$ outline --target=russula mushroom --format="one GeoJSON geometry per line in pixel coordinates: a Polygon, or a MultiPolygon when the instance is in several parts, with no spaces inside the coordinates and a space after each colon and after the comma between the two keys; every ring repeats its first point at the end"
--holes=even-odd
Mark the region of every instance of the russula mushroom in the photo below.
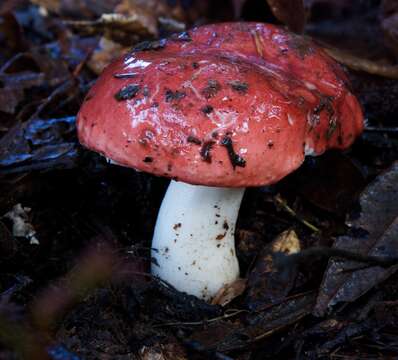
{"type": "Polygon", "coordinates": [[[226,23],[199,27],[166,40],[142,43],[132,52],[108,66],[88,94],[79,113],[77,123],[79,138],[83,145],[102,154],[118,164],[172,179],[160,209],[153,238],[153,259],[152,272],[178,289],[208,300],[223,286],[234,281],[240,274],[234,246],[235,224],[245,187],[275,183],[300,166],[306,155],[319,155],[329,148],[346,149],[363,129],[363,116],[358,102],[349,89],[347,78],[340,66],[309,40],[272,25],[251,23],[226,23]]]}

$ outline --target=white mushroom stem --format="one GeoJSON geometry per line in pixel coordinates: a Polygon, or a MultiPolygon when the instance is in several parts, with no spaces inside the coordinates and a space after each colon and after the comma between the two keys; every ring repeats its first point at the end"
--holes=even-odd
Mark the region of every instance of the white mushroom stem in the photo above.
{"type": "Polygon", "coordinates": [[[172,285],[179,290],[209,301],[223,286],[231,283],[239,277],[239,264],[236,256],[234,235],[236,222],[241,202],[245,188],[225,188],[197,186],[179,182],[171,181],[159,211],[152,244],[152,256],[154,260],[152,267],[152,273],[172,285]]]}

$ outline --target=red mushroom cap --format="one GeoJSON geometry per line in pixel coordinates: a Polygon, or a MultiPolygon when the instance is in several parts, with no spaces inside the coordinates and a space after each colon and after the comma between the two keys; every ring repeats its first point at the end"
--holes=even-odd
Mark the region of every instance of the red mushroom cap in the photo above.
{"type": "Polygon", "coordinates": [[[251,23],[226,23],[199,27],[166,40],[141,44],[131,53],[108,66],[88,94],[78,115],[77,126],[81,143],[120,164],[158,175],[174,178],[188,183],[212,186],[235,187],[258,186],[276,182],[300,166],[306,154],[317,155],[329,148],[346,149],[363,130],[363,115],[359,104],[348,88],[346,75],[337,63],[307,39],[271,25],[251,23]]]}

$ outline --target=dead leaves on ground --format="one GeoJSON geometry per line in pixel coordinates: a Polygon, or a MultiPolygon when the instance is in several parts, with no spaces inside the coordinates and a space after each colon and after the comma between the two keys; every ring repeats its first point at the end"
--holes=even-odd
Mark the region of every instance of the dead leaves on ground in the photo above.
{"type": "Polygon", "coordinates": [[[208,325],[206,329],[197,331],[192,335],[190,339],[198,342],[203,346],[204,350],[222,353],[245,349],[253,343],[266,339],[282,329],[299,321],[311,313],[315,299],[315,293],[304,293],[293,297],[284,299],[281,303],[273,306],[263,311],[256,312],[247,316],[244,322],[233,322],[219,321],[213,324],[208,325]]]}
{"type": "MultiPolygon", "coordinates": [[[[166,12],[166,9],[161,9],[159,15],[155,10],[151,11],[150,5],[154,6],[153,1],[146,4],[141,1],[123,1],[116,6],[112,12],[102,14],[97,20],[85,20],[67,21],[66,24],[82,29],[87,33],[96,34],[102,34],[109,39],[113,39],[131,46],[135,42],[141,37],[157,37],[158,33],[157,20],[161,13],[166,12]]],[[[159,4],[162,2],[156,2],[159,4]]]]}
{"type": "MultiPolygon", "coordinates": [[[[336,241],[334,247],[360,253],[359,254],[387,257],[398,257],[398,163],[395,163],[388,171],[381,175],[362,192],[360,199],[361,212],[358,218],[349,221],[350,231],[349,235],[339,237],[336,241]]],[[[314,311],[318,316],[322,316],[333,306],[341,302],[353,302],[365,293],[386,279],[398,269],[398,265],[387,268],[368,266],[363,263],[341,260],[331,260],[323,280],[314,311]]]]}
{"type": "Polygon", "coordinates": [[[98,44],[92,55],[88,59],[88,65],[96,74],[100,74],[105,66],[128,50],[134,44],[144,39],[158,38],[160,29],[171,31],[181,31],[185,29],[185,23],[190,15],[178,4],[171,5],[165,0],[128,0],[105,2],[93,5],[90,1],[76,2],[65,1],[36,0],[35,2],[46,9],[56,13],[63,18],[63,24],[85,36],[100,37],[98,44]]]}
{"type": "MultiPolygon", "coordinates": [[[[398,264],[390,267],[373,266],[366,262],[356,262],[339,258],[330,261],[318,294],[305,294],[289,297],[289,293],[293,290],[298,266],[279,267],[274,264],[273,254],[283,253],[287,256],[300,252],[300,244],[296,235],[288,230],[263,249],[248,278],[246,293],[246,305],[250,312],[237,316],[245,322],[221,320],[210,324],[206,330],[200,330],[192,335],[192,339],[199,342],[206,351],[224,353],[245,348],[253,342],[265,339],[289,324],[298,322],[310,314],[325,316],[338,304],[348,304],[356,301],[396,272],[398,264]]],[[[335,248],[349,251],[365,256],[375,256],[381,259],[398,258],[398,163],[395,163],[389,170],[383,173],[364,189],[359,197],[360,215],[346,222],[349,227],[348,235],[340,236],[336,241],[335,248]]],[[[369,303],[359,310],[363,315],[352,315],[360,321],[356,323],[349,317],[344,321],[337,321],[331,316],[303,334],[303,341],[307,341],[311,331],[325,332],[325,327],[332,325],[329,341],[325,341],[320,349],[312,350],[313,356],[331,352],[336,346],[344,344],[348,337],[367,333],[372,327],[376,326],[375,320],[367,317],[368,312],[374,307],[374,300],[370,297],[369,303]]],[[[382,329],[385,325],[382,321],[378,326],[382,329]]]]}
{"type": "Polygon", "coordinates": [[[211,302],[211,304],[224,306],[228,304],[237,297],[239,296],[245,291],[246,287],[246,279],[241,279],[239,278],[232,283],[226,285],[220,289],[214,297],[211,302]]]}
{"type": "MultiPolygon", "coordinates": [[[[252,342],[260,340],[272,335],[282,327],[297,321],[312,313],[322,317],[338,303],[352,303],[396,272],[398,264],[387,268],[354,261],[331,259],[318,295],[310,294],[302,294],[292,298],[287,297],[293,287],[296,271],[296,267],[289,267],[288,275],[279,269],[273,267],[272,253],[276,251],[283,252],[288,256],[301,250],[297,237],[291,232],[285,232],[263,250],[248,280],[247,291],[248,308],[255,312],[246,314],[246,326],[240,327],[237,322],[229,323],[222,321],[211,325],[209,329],[195,333],[192,338],[200,342],[208,350],[224,352],[245,348],[252,342]],[[213,335],[205,340],[205,333],[213,335]]],[[[338,238],[333,246],[356,253],[384,258],[398,258],[398,163],[395,163],[390,169],[379,176],[361,192],[359,200],[361,214],[348,222],[349,234],[338,238]]],[[[344,323],[334,321],[335,337],[323,344],[321,352],[329,352],[339,344],[343,344],[345,338],[368,332],[375,323],[362,315],[362,322],[354,323],[350,319],[344,323]]],[[[316,326],[324,326],[329,319],[316,326]]]]}

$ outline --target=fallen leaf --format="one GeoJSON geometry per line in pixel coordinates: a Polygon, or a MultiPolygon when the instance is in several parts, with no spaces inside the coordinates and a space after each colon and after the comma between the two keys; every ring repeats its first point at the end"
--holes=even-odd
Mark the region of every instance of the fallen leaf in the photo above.
{"type": "Polygon", "coordinates": [[[254,342],[259,341],[272,335],[287,326],[292,325],[311,313],[316,297],[315,293],[305,293],[286,299],[281,304],[272,306],[265,311],[255,312],[247,316],[244,325],[225,321],[218,321],[210,324],[204,329],[193,333],[191,340],[200,342],[204,351],[216,351],[221,353],[239,350],[247,347],[254,342]]]}
{"type": "Polygon", "coordinates": [[[155,36],[157,33],[156,23],[153,18],[149,18],[142,16],[139,14],[123,15],[125,14],[110,13],[112,14],[102,14],[100,18],[94,21],[88,21],[84,20],[78,21],[68,21],[67,24],[75,27],[84,28],[89,34],[101,33],[105,32],[109,38],[113,39],[114,38],[121,40],[124,35],[127,39],[131,39],[131,36],[139,36],[146,37],[155,36]]]}
{"type": "Polygon", "coordinates": [[[160,16],[158,19],[158,23],[162,26],[163,29],[170,33],[182,32],[186,30],[186,24],[182,22],[169,17],[160,16]]]}
{"type": "Polygon", "coordinates": [[[300,251],[300,242],[294,230],[287,230],[282,233],[261,252],[255,265],[249,276],[248,283],[248,294],[246,298],[246,305],[251,310],[258,310],[279,302],[284,299],[292,288],[297,274],[295,268],[291,268],[286,271],[281,271],[275,268],[273,254],[280,252],[288,255],[296,253],[300,251]]]}
{"type": "Polygon", "coordinates": [[[102,37],[99,42],[97,47],[90,58],[87,64],[92,71],[99,75],[107,65],[120,56],[124,53],[127,52],[128,48],[121,45],[109,39],[102,37]]]}
{"type": "Polygon", "coordinates": [[[10,211],[6,213],[3,217],[8,219],[12,221],[13,225],[12,230],[13,235],[17,237],[23,237],[30,241],[30,245],[40,245],[39,241],[36,236],[36,232],[33,226],[30,222],[28,213],[32,210],[30,208],[24,207],[20,204],[16,204],[10,211]]]}
{"type": "Polygon", "coordinates": [[[287,255],[296,253],[300,251],[300,242],[295,231],[293,230],[286,230],[277,237],[271,244],[271,248],[273,253],[280,252],[287,254],[287,255]]]}
{"type": "Polygon", "coordinates": [[[1,74],[0,72],[0,111],[10,114],[14,114],[19,104],[23,101],[25,97],[24,90],[29,88],[33,86],[41,86],[44,82],[44,74],[40,73],[22,72],[24,73],[10,74],[1,74]]]}
{"type": "Polygon", "coordinates": [[[362,71],[371,74],[393,79],[398,79],[398,65],[393,65],[381,63],[371,60],[356,56],[346,51],[341,50],[336,48],[328,47],[324,49],[328,54],[338,62],[344,65],[353,70],[358,71],[362,71]]]}
{"type": "Polygon", "coordinates": [[[35,4],[36,4],[45,9],[63,16],[68,16],[72,17],[79,18],[83,17],[90,18],[101,15],[103,13],[112,11],[114,7],[120,0],[98,0],[94,1],[88,0],[30,0],[35,4]]]}
{"type": "Polygon", "coordinates": [[[246,279],[238,279],[233,282],[233,283],[225,285],[220,289],[212,300],[211,303],[213,305],[218,305],[225,306],[237,297],[239,296],[245,291],[246,287],[246,279]]]}
{"type": "Polygon", "coordinates": [[[359,338],[374,330],[377,325],[373,319],[365,319],[365,321],[351,321],[343,318],[338,320],[334,319],[328,319],[321,323],[316,325],[311,329],[304,332],[304,338],[303,343],[305,341],[310,343],[314,337],[324,338],[328,339],[316,347],[309,348],[305,353],[308,358],[315,359],[325,358],[336,349],[345,345],[356,338],[359,338]]]}
{"type": "Polygon", "coordinates": [[[62,165],[66,159],[72,160],[77,158],[77,145],[74,139],[75,117],[66,117],[68,118],[50,119],[46,120],[40,119],[33,119],[23,124],[18,123],[12,128],[0,140],[0,173],[16,172],[20,172],[24,171],[24,166],[29,165],[30,169],[46,167],[50,162],[52,167],[58,162],[62,165]]]}
{"type": "Polygon", "coordinates": [[[28,53],[19,53],[6,62],[0,69],[0,111],[13,114],[18,106],[22,101],[30,98],[29,92],[32,87],[50,87],[60,85],[70,78],[70,74],[66,63],[57,59],[53,59],[46,53],[47,49],[35,49],[28,53]]]}
{"type": "MultiPolygon", "coordinates": [[[[351,227],[349,235],[339,237],[335,242],[334,247],[366,255],[389,257],[398,257],[398,161],[388,171],[382,174],[371,183],[362,193],[359,200],[361,209],[361,213],[359,217],[346,224],[351,227]]],[[[375,266],[365,268],[363,263],[341,260],[331,260],[326,271],[318,296],[314,314],[320,316],[324,315],[328,309],[340,302],[352,302],[388,277],[398,269],[398,265],[387,268],[375,266]]]]}
{"type": "Polygon", "coordinates": [[[99,34],[103,35],[114,42],[119,43],[125,46],[129,46],[143,39],[153,38],[158,37],[158,27],[159,19],[168,19],[168,22],[185,20],[181,13],[179,6],[173,7],[168,6],[166,1],[123,0],[110,12],[101,14],[99,18],[94,20],[67,21],[66,23],[91,34],[99,34]]]}
{"type": "Polygon", "coordinates": [[[45,76],[42,72],[38,73],[29,71],[22,71],[15,73],[0,73],[0,80],[4,85],[7,90],[12,89],[24,89],[29,88],[35,86],[42,86],[45,80],[45,76]]]}

